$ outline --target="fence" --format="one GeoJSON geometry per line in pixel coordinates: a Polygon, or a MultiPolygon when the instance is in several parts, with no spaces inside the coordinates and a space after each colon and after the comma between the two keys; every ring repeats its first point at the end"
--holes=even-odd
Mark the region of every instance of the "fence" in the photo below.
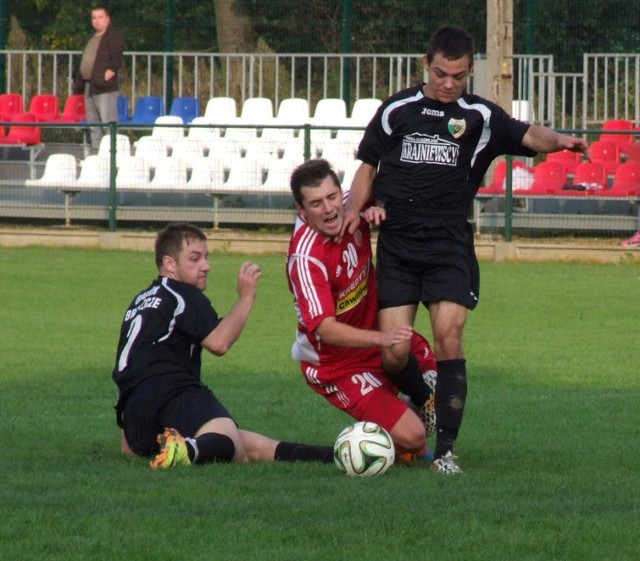
{"type": "MultiPolygon", "coordinates": [[[[422,54],[389,54],[381,55],[359,54],[247,54],[128,52],[126,58],[121,90],[133,106],[141,96],[161,96],[167,109],[174,97],[190,96],[198,98],[203,106],[211,97],[230,96],[239,104],[252,97],[268,97],[277,106],[282,99],[292,97],[305,98],[311,106],[321,99],[331,97],[341,98],[350,106],[359,98],[383,98],[423,79],[422,54]]],[[[553,57],[548,55],[515,55],[514,60],[513,99],[527,103],[532,121],[561,129],[587,129],[600,127],[606,120],[620,118],[640,123],[640,54],[585,54],[580,72],[555,72],[553,57]]],[[[5,57],[7,91],[21,92],[26,102],[37,93],[53,93],[61,97],[68,96],[73,75],[79,63],[80,53],[76,51],[24,51],[0,50],[0,57],[5,57]]],[[[474,92],[487,95],[483,56],[478,56],[471,86],[474,92]]]]}
{"type": "MultiPolygon", "coordinates": [[[[237,124],[126,126],[112,123],[97,152],[92,153],[86,141],[85,128],[78,125],[40,124],[43,140],[65,137],[65,142],[42,142],[31,145],[0,144],[0,220],[6,223],[92,225],[111,229],[154,226],[173,220],[187,220],[207,227],[290,228],[296,211],[289,189],[289,176],[294,167],[309,157],[326,157],[333,165],[347,188],[359,162],[354,158],[362,127],[302,125],[287,127],[270,123],[259,125],[237,124]]],[[[479,192],[469,215],[478,233],[496,233],[508,239],[515,233],[527,235],[574,235],[625,236],[639,227],[640,175],[640,142],[631,142],[601,178],[580,178],[577,160],[573,169],[564,161],[562,177],[537,177],[543,161],[512,161],[510,165],[498,164],[479,192]],[[621,177],[620,168],[628,172],[625,183],[621,177]]],[[[595,144],[601,131],[590,133],[595,144]]]]}

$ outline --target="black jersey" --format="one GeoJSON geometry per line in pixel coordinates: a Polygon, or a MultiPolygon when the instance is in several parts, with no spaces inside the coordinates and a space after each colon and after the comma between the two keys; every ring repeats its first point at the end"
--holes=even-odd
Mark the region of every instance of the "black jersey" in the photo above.
{"type": "Polygon", "coordinates": [[[187,383],[200,381],[202,342],[218,324],[220,319],[206,296],[195,286],[160,276],[146,289],[140,292],[133,300],[125,314],[121,329],[114,370],[112,375],[122,395],[149,377],[172,373],[181,373],[187,383]]]}
{"type": "Polygon", "coordinates": [[[378,172],[373,184],[373,194],[386,204],[417,207],[465,215],[492,160],[502,154],[534,156],[533,152],[522,145],[522,139],[530,125],[512,118],[499,106],[478,96],[465,94],[455,102],[446,104],[426,97],[421,85],[397,93],[383,103],[367,127],[358,150],[358,159],[377,168],[378,172]]]}

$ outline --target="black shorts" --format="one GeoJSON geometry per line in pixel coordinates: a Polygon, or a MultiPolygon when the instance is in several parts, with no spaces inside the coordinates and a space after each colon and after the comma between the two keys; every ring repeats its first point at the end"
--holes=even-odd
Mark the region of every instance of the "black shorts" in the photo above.
{"type": "Polygon", "coordinates": [[[175,388],[169,392],[159,391],[154,379],[149,379],[135,388],[126,401],[122,410],[122,420],[124,433],[130,447],[137,455],[150,456],[158,452],[156,437],[168,427],[177,429],[183,437],[192,437],[207,422],[216,418],[233,418],[208,387],[196,384],[175,388]]]}
{"type": "Polygon", "coordinates": [[[388,212],[386,221],[381,227],[377,245],[377,257],[379,304],[380,309],[400,306],[422,302],[426,305],[441,300],[451,301],[472,309],[477,305],[479,297],[479,268],[473,243],[473,230],[465,217],[401,215],[395,212],[388,212]]]}

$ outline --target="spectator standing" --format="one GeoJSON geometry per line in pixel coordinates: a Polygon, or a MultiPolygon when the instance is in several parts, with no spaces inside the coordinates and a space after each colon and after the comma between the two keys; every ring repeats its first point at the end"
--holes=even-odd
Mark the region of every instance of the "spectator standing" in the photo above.
{"type": "MultiPolygon", "coordinates": [[[[105,123],[116,122],[118,118],[117,107],[117,100],[119,93],[119,72],[123,64],[124,42],[120,33],[112,26],[110,13],[104,5],[98,5],[91,10],[91,23],[95,31],[89,38],[85,46],[76,78],[73,85],[73,94],[85,94],[86,118],[88,123],[105,123]]],[[[91,147],[93,151],[97,150],[104,132],[103,127],[93,125],[90,129],[90,137],[91,147]]]]}

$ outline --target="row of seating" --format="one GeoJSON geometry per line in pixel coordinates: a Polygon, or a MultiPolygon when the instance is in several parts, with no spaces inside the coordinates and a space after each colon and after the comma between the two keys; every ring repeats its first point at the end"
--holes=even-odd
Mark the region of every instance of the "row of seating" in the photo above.
{"type": "Polygon", "coordinates": [[[22,95],[14,93],[0,94],[0,122],[13,122],[22,115],[29,114],[33,116],[35,122],[50,122],[77,123],[85,120],[85,95],[71,95],[67,97],[61,111],[59,97],[54,94],[38,94],[32,97],[26,112],[22,95]]]}
{"type": "MultiPolygon", "coordinates": [[[[230,161],[243,157],[250,157],[260,162],[266,170],[276,158],[300,162],[305,158],[303,138],[288,138],[279,140],[266,138],[241,140],[237,138],[216,136],[211,134],[211,128],[190,128],[188,136],[183,136],[181,127],[154,127],[152,134],[143,136],[131,144],[128,135],[117,134],[115,139],[117,159],[134,154],[152,159],[169,155],[182,158],[190,168],[190,162],[207,156],[230,161]]],[[[323,157],[329,160],[338,172],[344,172],[346,167],[356,156],[356,144],[337,138],[326,140],[315,145],[310,157],[323,157]]],[[[109,156],[111,148],[111,137],[104,136],[97,154],[109,156]]],[[[172,119],[176,117],[165,116],[158,119],[172,119]]]]}
{"type": "MultiPolygon", "coordinates": [[[[598,162],[581,161],[571,172],[563,162],[548,157],[530,170],[523,161],[513,160],[512,188],[515,195],[524,195],[599,196],[612,197],[640,197],[640,162],[627,162],[618,164],[610,180],[605,164],[598,162]]],[[[478,190],[481,195],[501,195],[505,194],[506,164],[503,160],[496,165],[491,184],[478,190]]]]}
{"type": "Polygon", "coordinates": [[[185,96],[173,99],[170,109],[166,114],[162,98],[157,96],[144,96],[137,99],[131,114],[127,97],[119,96],[119,121],[135,124],[154,124],[157,118],[165,115],[180,116],[184,123],[190,124],[196,117],[205,117],[212,123],[234,124],[237,120],[241,124],[276,126],[281,125],[298,126],[310,123],[348,126],[347,120],[355,126],[363,126],[367,124],[382,101],[374,98],[359,99],[355,103],[349,119],[346,104],[341,98],[326,98],[318,101],[312,116],[308,100],[301,98],[289,98],[282,100],[276,112],[272,100],[264,97],[254,97],[245,99],[239,112],[235,99],[230,97],[213,97],[208,100],[204,112],[200,112],[200,104],[198,98],[185,96]]]}
{"type": "MultiPolygon", "coordinates": [[[[289,181],[291,173],[301,161],[286,159],[274,159],[267,168],[259,161],[251,157],[228,159],[207,157],[203,156],[188,163],[183,158],[165,155],[149,159],[142,155],[124,155],[117,161],[116,179],[116,189],[147,191],[178,191],[189,190],[221,195],[234,193],[251,194],[289,194],[289,181]]],[[[59,153],[48,156],[43,174],[40,178],[25,180],[25,186],[52,189],[69,192],[108,188],[110,183],[110,158],[102,154],[91,155],[80,161],[70,154],[59,153]]],[[[359,162],[353,160],[345,171],[344,181],[350,183],[359,162]]]]}

